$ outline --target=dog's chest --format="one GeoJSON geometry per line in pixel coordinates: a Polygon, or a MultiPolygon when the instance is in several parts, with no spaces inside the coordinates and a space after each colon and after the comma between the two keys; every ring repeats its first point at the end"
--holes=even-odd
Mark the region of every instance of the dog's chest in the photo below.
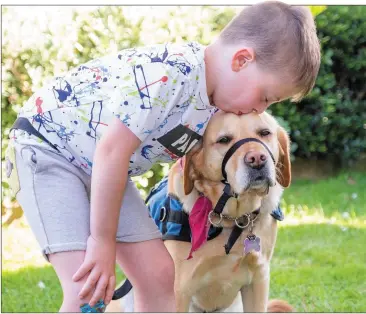
{"type": "Polygon", "coordinates": [[[201,249],[194,253],[193,261],[194,267],[190,268],[190,271],[185,272],[189,283],[190,289],[194,289],[192,300],[196,305],[203,309],[210,310],[221,309],[229,307],[242,287],[251,283],[253,275],[252,269],[260,260],[260,253],[249,254],[252,256],[243,256],[243,236],[237,240],[229,255],[225,255],[224,246],[229,236],[224,232],[212,241],[208,241],[201,249]]]}
{"type": "Polygon", "coordinates": [[[268,265],[275,241],[276,237],[276,221],[268,215],[258,219],[253,231],[254,234],[261,239],[260,244],[260,252],[252,252],[248,254],[244,254],[244,241],[248,235],[249,230],[245,229],[232,248],[228,256],[225,252],[224,246],[227,242],[232,229],[224,229],[222,233],[214,239],[206,242],[202,247],[193,253],[193,259],[186,260],[192,244],[180,241],[164,241],[176,264],[176,275],[177,285],[182,293],[190,295],[193,303],[201,309],[208,311],[220,310],[229,307],[243,286],[252,284],[254,272],[263,266],[268,265]]]}
{"type": "Polygon", "coordinates": [[[193,303],[202,309],[210,311],[217,309],[223,309],[229,307],[234,300],[241,288],[252,283],[254,271],[261,265],[268,263],[269,250],[274,243],[268,243],[268,236],[263,228],[265,224],[258,224],[254,231],[257,236],[261,238],[261,251],[244,254],[244,241],[248,234],[248,230],[244,230],[242,234],[236,242],[228,255],[225,254],[224,246],[228,240],[231,230],[227,229],[222,232],[218,237],[213,240],[208,242],[193,254],[192,264],[184,272],[189,283],[189,289],[194,289],[192,299],[193,303]]]}

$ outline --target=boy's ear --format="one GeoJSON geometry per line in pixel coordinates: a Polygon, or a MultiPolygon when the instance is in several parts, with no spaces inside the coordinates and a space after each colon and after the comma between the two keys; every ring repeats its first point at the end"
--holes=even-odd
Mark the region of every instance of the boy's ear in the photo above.
{"type": "Polygon", "coordinates": [[[255,59],[255,53],[253,48],[249,47],[248,48],[244,48],[236,52],[233,57],[232,62],[232,69],[235,73],[239,71],[246,66],[249,62],[253,62],[255,59]]]}
{"type": "Polygon", "coordinates": [[[200,154],[202,146],[202,141],[200,140],[183,158],[183,183],[185,196],[191,193],[194,187],[194,180],[196,176],[195,173],[194,160],[200,154]]]}
{"type": "Polygon", "coordinates": [[[278,128],[277,136],[279,147],[279,159],[277,165],[277,166],[279,170],[279,176],[277,177],[277,181],[278,181],[280,185],[286,188],[290,185],[291,181],[291,173],[290,150],[290,140],[288,135],[286,131],[281,127],[278,128]]]}

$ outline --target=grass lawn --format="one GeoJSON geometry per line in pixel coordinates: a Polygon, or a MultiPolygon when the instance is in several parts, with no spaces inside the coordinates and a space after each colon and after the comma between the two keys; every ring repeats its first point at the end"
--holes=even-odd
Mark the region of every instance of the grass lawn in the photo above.
{"type": "MultiPolygon", "coordinates": [[[[366,245],[366,173],[352,173],[316,182],[308,181],[297,181],[285,192],[282,202],[282,207],[286,215],[285,221],[280,223],[276,248],[271,265],[271,282],[270,297],[286,300],[295,307],[298,312],[363,312],[366,308],[366,245]]],[[[37,244],[24,221],[18,221],[2,231],[2,312],[57,312],[62,302],[62,294],[57,277],[51,266],[46,264],[38,250],[37,244]]],[[[118,270],[118,281],[122,280],[123,274],[118,270]]]]}

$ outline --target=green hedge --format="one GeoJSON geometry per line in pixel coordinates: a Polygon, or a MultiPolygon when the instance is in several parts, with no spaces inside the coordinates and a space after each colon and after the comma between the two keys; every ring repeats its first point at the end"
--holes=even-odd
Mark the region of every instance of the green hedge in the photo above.
{"type": "Polygon", "coordinates": [[[316,17],[316,22],[322,49],[322,63],[316,85],[310,95],[301,102],[297,104],[286,102],[272,106],[270,112],[286,121],[286,125],[289,130],[293,144],[292,150],[295,156],[309,158],[309,157],[324,158],[332,157],[345,166],[357,160],[366,148],[366,18],[366,6],[330,6],[316,17]]]}

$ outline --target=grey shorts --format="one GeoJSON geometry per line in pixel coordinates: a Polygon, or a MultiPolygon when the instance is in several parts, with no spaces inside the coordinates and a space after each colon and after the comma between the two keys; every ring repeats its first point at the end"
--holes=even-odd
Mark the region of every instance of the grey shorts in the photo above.
{"type": "MultiPolygon", "coordinates": [[[[28,222],[40,245],[46,260],[48,254],[67,251],[86,250],[86,244],[90,231],[90,195],[91,177],[87,174],[73,165],[64,157],[47,145],[31,145],[12,140],[13,146],[13,164],[11,168],[12,186],[16,193],[17,200],[23,209],[28,222]]],[[[116,239],[117,242],[139,242],[157,238],[161,238],[161,234],[154,222],[150,217],[146,206],[133,182],[129,178],[126,188],[121,208],[116,239]]]]}

